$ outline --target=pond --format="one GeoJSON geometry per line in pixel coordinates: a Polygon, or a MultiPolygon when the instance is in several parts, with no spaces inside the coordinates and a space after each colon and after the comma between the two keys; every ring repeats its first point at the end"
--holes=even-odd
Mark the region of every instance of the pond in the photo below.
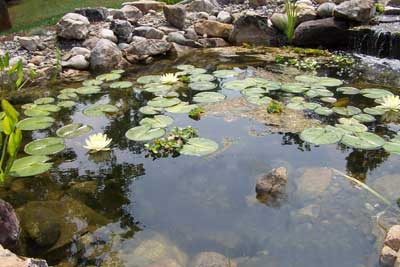
{"type": "MultiPolygon", "coordinates": [[[[76,102],[50,115],[56,120],[48,128],[24,132],[24,146],[33,140],[60,135],[59,128],[76,122],[91,126],[77,134],[64,139],[65,145],[50,155],[51,169],[33,177],[12,178],[0,192],[0,197],[12,203],[16,209],[24,229],[22,254],[46,259],[51,265],[66,266],[182,266],[206,266],[207,261],[223,262],[224,266],[254,267],[277,266],[311,267],[316,266],[377,266],[385,223],[398,217],[396,202],[400,180],[398,174],[399,150],[396,144],[383,148],[380,139],[365,137],[367,131],[383,138],[384,142],[396,138],[398,127],[396,114],[384,115],[358,116],[362,123],[344,122],[329,132],[328,142],[324,137],[319,145],[309,143],[316,140],[302,131],[337,124],[342,115],[355,115],[364,110],[377,115],[380,109],[368,110],[377,105],[382,95],[398,94],[397,89],[386,85],[360,82],[359,77],[327,68],[318,69],[318,76],[333,79],[319,79],[292,68],[251,56],[235,56],[226,51],[222,53],[193,55],[176,61],[163,60],[135,70],[127,70],[118,81],[129,81],[133,84],[116,84],[112,81],[76,90],[64,90],[64,97],[76,102]],[[206,138],[212,145],[206,144],[202,156],[191,156],[199,151],[190,147],[181,155],[154,157],[145,148],[146,141],[134,141],[126,137],[127,130],[139,126],[142,119],[153,117],[138,111],[149,102],[155,108],[171,106],[145,90],[146,86],[160,95],[168,94],[169,98],[204,106],[204,113],[199,120],[190,119],[187,113],[160,112],[174,120],[167,120],[166,133],[174,127],[191,126],[197,130],[200,138],[206,138]],[[256,178],[278,167],[285,167],[288,172],[288,180],[283,192],[264,201],[256,199],[256,178]],[[190,86],[200,91],[189,89],[187,84],[173,85],[145,85],[160,78],[147,76],[177,72],[203,83],[190,86]],[[91,154],[83,146],[89,134],[103,133],[112,139],[109,150],[91,154]],[[266,111],[268,96],[287,105],[282,114],[271,114],[266,111]],[[360,185],[337,173],[333,168],[358,179],[379,193],[378,197],[360,185]],[[101,104],[110,104],[105,113],[88,108],[101,104]],[[359,92],[353,88],[341,89],[337,87],[377,88],[382,89],[359,92]],[[353,136],[351,140],[338,142],[344,135],[353,136]],[[200,97],[196,93],[217,92],[200,97]],[[219,145],[214,153],[214,142],[219,145]]],[[[60,90],[67,88],[82,88],[81,81],[48,88],[26,89],[33,93],[15,103],[19,111],[37,113],[37,106],[22,106],[40,98],[39,102],[52,102],[39,97],[54,97],[59,104],[60,90]]],[[[31,146],[27,152],[40,148],[31,146]]],[[[28,156],[22,151],[20,157],[28,156]]]]}

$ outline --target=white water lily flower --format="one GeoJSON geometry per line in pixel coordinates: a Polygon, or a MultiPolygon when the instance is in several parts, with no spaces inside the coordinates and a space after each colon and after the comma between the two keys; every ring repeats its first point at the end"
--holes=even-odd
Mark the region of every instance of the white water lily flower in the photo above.
{"type": "Polygon", "coordinates": [[[399,96],[387,96],[382,98],[382,102],[381,105],[377,106],[380,108],[391,111],[399,111],[400,109],[400,100],[399,96]]]}
{"type": "Polygon", "coordinates": [[[161,83],[166,84],[173,84],[179,82],[179,77],[174,73],[167,73],[163,75],[162,75],[160,79],[161,83]]]}
{"type": "Polygon", "coordinates": [[[107,135],[101,133],[97,133],[97,134],[90,135],[88,139],[86,139],[86,145],[84,146],[83,147],[90,150],[89,153],[93,153],[101,151],[107,151],[111,149],[108,147],[112,140],[111,138],[107,138],[107,135]]]}
{"type": "Polygon", "coordinates": [[[340,118],[338,119],[339,123],[346,125],[350,125],[361,124],[357,119],[351,118],[340,118]]]}

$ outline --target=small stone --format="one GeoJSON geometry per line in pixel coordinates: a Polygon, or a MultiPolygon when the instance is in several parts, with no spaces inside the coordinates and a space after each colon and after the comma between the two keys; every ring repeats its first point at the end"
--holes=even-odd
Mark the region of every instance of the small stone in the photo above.
{"type": "Polygon", "coordinates": [[[387,246],[384,246],[382,249],[380,257],[380,263],[382,267],[392,267],[394,264],[396,260],[397,256],[397,252],[387,246]]]}
{"type": "Polygon", "coordinates": [[[76,69],[81,70],[85,70],[89,68],[89,63],[83,55],[76,55],[72,57],[67,61],[62,61],[61,64],[63,67],[76,69]]]}
{"type": "Polygon", "coordinates": [[[323,18],[332,17],[336,8],[336,6],[334,3],[328,2],[320,5],[317,10],[317,16],[321,18],[323,18]]]}
{"type": "Polygon", "coordinates": [[[201,46],[208,48],[221,47],[225,47],[231,45],[223,39],[221,38],[213,37],[215,38],[202,38],[197,41],[201,44],[203,45],[201,46]]]}
{"type": "Polygon", "coordinates": [[[223,11],[221,11],[218,13],[217,20],[218,21],[222,23],[230,23],[232,22],[232,18],[229,12],[223,11]]]}
{"type": "Polygon", "coordinates": [[[127,20],[132,23],[136,23],[139,19],[143,17],[143,13],[136,7],[131,5],[124,5],[120,10],[122,13],[117,12],[114,16],[115,19],[123,19],[127,20]]]}
{"type": "Polygon", "coordinates": [[[144,14],[149,13],[153,10],[154,11],[161,11],[163,7],[163,6],[167,5],[163,2],[156,1],[150,0],[139,0],[141,1],[131,2],[127,2],[122,4],[122,6],[129,5],[135,6],[137,8],[144,14]]]}
{"type": "Polygon", "coordinates": [[[254,8],[261,7],[259,6],[264,6],[268,4],[268,0],[249,0],[249,5],[254,8]]]}
{"type": "Polygon", "coordinates": [[[286,168],[282,167],[277,168],[271,171],[258,177],[256,183],[256,191],[257,195],[271,194],[282,193],[285,189],[288,179],[288,174],[286,168]]]}
{"type": "Polygon", "coordinates": [[[100,38],[105,39],[107,39],[115,43],[119,41],[118,40],[113,31],[109,29],[101,29],[99,33],[100,38]]]}
{"type": "Polygon", "coordinates": [[[0,245],[0,257],[1,267],[48,267],[48,266],[45,260],[42,260],[30,258],[21,257],[4,248],[0,245]]]}
{"type": "Polygon", "coordinates": [[[387,233],[384,243],[387,246],[396,251],[399,251],[400,249],[400,225],[395,225],[391,227],[387,233]]]}
{"type": "Polygon", "coordinates": [[[70,52],[72,56],[80,55],[84,56],[85,59],[89,59],[90,57],[91,51],[89,49],[82,47],[73,47],[70,52]]]}
{"type": "Polygon", "coordinates": [[[342,3],[337,6],[334,13],[335,17],[352,21],[361,22],[367,22],[374,17],[376,10],[374,0],[350,0],[342,3]]]}
{"type": "Polygon", "coordinates": [[[135,28],[133,31],[133,35],[136,36],[140,36],[144,37],[148,39],[161,39],[164,37],[164,33],[160,30],[157,29],[153,27],[147,26],[142,26],[135,28]]]}
{"type": "Polygon", "coordinates": [[[30,61],[32,63],[37,66],[38,66],[44,62],[46,58],[45,56],[33,56],[30,61]]]}
{"type": "Polygon", "coordinates": [[[15,212],[12,206],[7,202],[1,199],[0,200],[0,245],[8,247],[14,247],[17,243],[19,237],[20,231],[20,224],[15,212]]]}
{"type": "Polygon", "coordinates": [[[31,52],[35,51],[39,49],[43,49],[44,47],[42,43],[40,41],[40,37],[38,36],[34,36],[32,37],[18,37],[17,39],[21,47],[31,52]]]}

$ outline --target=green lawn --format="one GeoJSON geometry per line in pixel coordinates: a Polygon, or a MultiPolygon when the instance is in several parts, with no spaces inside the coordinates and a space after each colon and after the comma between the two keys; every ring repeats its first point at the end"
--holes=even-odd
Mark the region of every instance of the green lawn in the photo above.
{"type": "Polygon", "coordinates": [[[13,26],[10,32],[26,31],[38,27],[53,25],[66,13],[80,7],[97,7],[102,6],[115,8],[120,7],[123,2],[127,2],[127,0],[21,0],[20,4],[14,5],[9,7],[9,12],[12,20],[13,26]]]}

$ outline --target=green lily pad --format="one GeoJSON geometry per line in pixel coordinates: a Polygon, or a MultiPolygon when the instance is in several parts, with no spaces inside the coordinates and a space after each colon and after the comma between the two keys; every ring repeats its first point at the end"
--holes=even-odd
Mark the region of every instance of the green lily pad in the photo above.
{"type": "Polygon", "coordinates": [[[91,86],[99,86],[103,84],[103,81],[102,80],[90,79],[92,80],[87,80],[82,83],[82,84],[84,87],[91,86]]]}
{"type": "Polygon", "coordinates": [[[138,78],[137,81],[140,84],[145,84],[156,83],[160,83],[161,79],[161,76],[159,75],[146,75],[148,76],[143,76],[138,78]]]}
{"type": "Polygon", "coordinates": [[[117,70],[112,70],[111,73],[121,74],[125,73],[125,70],[121,69],[115,69],[117,70]]]}
{"type": "Polygon", "coordinates": [[[165,128],[172,124],[173,123],[173,119],[171,117],[164,115],[156,115],[152,118],[146,118],[142,119],[139,123],[141,125],[148,125],[152,127],[150,128],[165,128]]]}
{"type": "Polygon", "coordinates": [[[65,93],[62,93],[57,96],[57,98],[63,100],[75,99],[79,96],[74,92],[69,92],[65,93]]]}
{"type": "Polygon", "coordinates": [[[237,76],[239,73],[233,70],[216,70],[218,71],[214,71],[213,74],[215,77],[223,79],[227,78],[231,78],[237,76]]]}
{"type": "Polygon", "coordinates": [[[340,92],[345,95],[355,95],[360,93],[362,91],[358,89],[353,87],[340,87],[335,90],[338,92],[340,92]]]}
{"type": "Polygon", "coordinates": [[[24,148],[25,153],[32,155],[48,155],[55,154],[65,149],[64,139],[57,137],[49,137],[47,138],[46,138],[35,140],[27,144],[24,148]]]}
{"type": "Polygon", "coordinates": [[[200,81],[198,82],[193,82],[189,84],[189,88],[196,91],[207,91],[215,89],[217,86],[218,85],[212,82],[206,81],[200,81]]]}
{"type": "Polygon", "coordinates": [[[332,109],[325,107],[319,107],[315,109],[314,112],[319,115],[324,116],[329,116],[333,114],[334,112],[333,113],[332,109]]]}
{"type": "Polygon", "coordinates": [[[195,156],[202,156],[210,154],[218,150],[218,144],[214,141],[209,139],[203,138],[190,138],[187,142],[182,148],[180,152],[181,154],[195,156]]]}
{"type": "Polygon", "coordinates": [[[115,82],[110,84],[110,88],[115,89],[125,89],[130,88],[134,85],[131,82],[127,81],[118,81],[120,82],[115,82]]]}
{"type": "Polygon", "coordinates": [[[148,115],[155,115],[160,113],[163,109],[161,108],[156,108],[149,106],[144,106],[140,108],[139,111],[140,112],[143,114],[148,115]]]}
{"type": "Polygon", "coordinates": [[[56,105],[62,108],[70,108],[76,105],[76,102],[69,100],[65,101],[61,101],[56,105]]]}
{"type": "Polygon", "coordinates": [[[33,176],[46,172],[51,169],[52,165],[52,163],[48,163],[46,162],[50,160],[50,158],[46,156],[29,156],[21,158],[20,158],[14,161],[14,162],[10,170],[10,175],[14,177],[24,177],[33,176]]]}
{"type": "Polygon", "coordinates": [[[39,116],[37,117],[27,118],[23,120],[20,121],[17,125],[18,128],[25,131],[31,130],[29,131],[45,129],[50,127],[53,123],[55,121],[54,118],[46,116],[39,116]]]}
{"type": "Polygon", "coordinates": [[[147,105],[152,107],[159,108],[164,108],[173,106],[178,104],[182,101],[177,98],[171,98],[157,97],[153,99],[149,101],[148,101],[147,105]]]}
{"type": "Polygon", "coordinates": [[[46,104],[42,105],[39,105],[35,106],[30,109],[25,110],[25,111],[32,110],[39,110],[47,112],[58,112],[60,109],[61,108],[56,105],[50,104],[46,104]]]}
{"type": "Polygon", "coordinates": [[[101,88],[97,86],[87,86],[85,87],[81,87],[76,89],[76,93],[78,94],[85,95],[95,94],[100,92],[101,90],[101,88]]]}
{"type": "Polygon", "coordinates": [[[327,87],[337,87],[342,85],[344,83],[341,80],[333,78],[325,77],[320,77],[317,83],[317,85],[319,85],[327,87]]]}
{"type": "Polygon", "coordinates": [[[341,143],[350,147],[358,149],[364,149],[366,150],[377,149],[381,147],[385,144],[385,140],[379,136],[373,133],[365,132],[361,132],[363,133],[356,133],[353,135],[348,134],[344,135],[341,141],[341,143]]]}
{"type": "Polygon", "coordinates": [[[335,94],[327,89],[311,89],[306,92],[305,95],[312,98],[317,97],[331,97],[335,94]]]}
{"type": "Polygon", "coordinates": [[[227,82],[223,84],[223,86],[225,89],[232,90],[236,90],[240,91],[250,87],[253,87],[257,85],[257,83],[252,80],[248,79],[244,79],[246,80],[236,80],[227,82]]]}
{"type": "Polygon", "coordinates": [[[31,117],[44,116],[49,116],[51,113],[49,111],[43,110],[36,108],[32,108],[24,110],[24,114],[27,116],[31,117]]]}
{"type": "Polygon", "coordinates": [[[90,106],[83,110],[83,114],[90,117],[102,116],[108,113],[114,113],[118,112],[118,108],[116,106],[109,104],[100,104],[96,105],[90,106]]]}
{"type": "Polygon", "coordinates": [[[298,101],[300,102],[292,102],[288,103],[286,107],[290,109],[297,110],[306,110],[304,109],[314,110],[320,107],[321,107],[321,105],[317,103],[308,102],[304,102],[298,101]]]}
{"type": "Polygon", "coordinates": [[[393,92],[392,94],[390,91],[383,89],[371,88],[367,88],[369,89],[363,89],[361,90],[361,94],[365,97],[369,98],[374,99],[382,98],[388,96],[393,96],[393,92]]]}
{"type": "Polygon", "coordinates": [[[330,144],[334,144],[340,141],[342,137],[342,135],[338,132],[330,128],[310,128],[303,130],[303,131],[300,135],[300,137],[303,141],[317,145],[330,144]]]}
{"type": "Polygon", "coordinates": [[[306,75],[300,75],[295,77],[295,80],[302,83],[311,84],[315,84],[319,82],[320,78],[316,76],[306,75]]]}
{"type": "Polygon", "coordinates": [[[206,69],[200,68],[195,68],[191,69],[188,69],[184,71],[189,75],[193,75],[192,76],[206,73],[207,71],[206,69]]]}
{"type": "Polygon", "coordinates": [[[283,84],[281,89],[286,92],[291,93],[302,93],[310,89],[303,84],[299,83],[289,83],[287,84],[283,84]]]}
{"type": "Polygon", "coordinates": [[[92,131],[93,128],[91,126],[82,124],[83,123],[73,123],[68,125],[67,125],[60,128],[56,131],[56,135],[62,138],[66,138],[69,139],[81,136],[86,134],[92,131]]]}
{"type": "Polygon", "coordinates": [[[361,113],[363,114],[358,114],[353,116],[352,118],[353,118],[361,122],[367,122],[365,123],[372,122],[376,121],[375,117],[368,114],[367,114],[361,113]]]}
{"type": "Polygon", "coordinates": [[[261,95],[266,93],[268,92],[264,89],[259,87],[250,87],[252,88],[248,88],[241,91],[242,94],[246,96],[259,95],[261,95]]]}
{"type": "Polygon", "coordinates": [[[189,104],[186,102],[182,102],[174,106],[166,108],[165,110],[168,112],[173,113],[188,113],[193,109],[198,107],[198,105],[194,104],[189,104]]]}
{"type": "Polygon", "coordinates": [[[43,97],[45,98],[40,98],[34,101],[34,104],[38,105],[47,104],[53,103],[56,100],[52,97],[43,97]]]}
{"type": "Polygon", "coordinates": [[[166,132],[165,131],[164,129],[152,129],[150,125],[145,124],[145,125],[134,127],[128,130],[125,135],[128,139],[135,141],[149,141],[164,136],[166,132]]]}
{"type": "Polygon", "coordinates": [[[215,80],[215,77],[213,75],[209,74],[198,74],[196,75],[192,75],[190,78],[190,82],[194,83],[197,82],[210,82],[215,80]]]}
{"type": "Polygon", "coordinates": [[[399,142],[395,142],[389,141],[390,142],[386,142],[383,147],[385,150],[386,151],[392,154],[395,154],[400,155],[400,144],[399,142]]]}
{"type": "Polygon", "coordinates": [[[266,105],[272,101],[272,98],[271,98],[267,96],[259,96],[253,95],[251,96],[247,96],[246,99],[249,103],[256,105],[266,105]]]}
{"type": "Polygon", "coordinates": [[[197,94],[193,97],[193,101],[199,103],[212,103],[221,101],[225,99],[225,95],[215,92],[202,92],[197,94]]]}
{"type": "Polygon", "coordinates": [[[169,91],[173,89],[173,87],[172,85],[162,84],[153,83],[151,84],[147,84],[143,87],[145,88],[144,91],[155,94],[165,94],[169,92],[169,91]]]}
{"type": "Polygon", "coordinates": [[[96,80],[102,81],[109,82],[117,80],[121,78],[121,74],[115,73],[105,73],[107,74],[103,74],[96,77],[96,80]]]}
{"type": "Polygon", "coordinates": [[[376,107],[372,107],[374,108],[364,108],[364,110],[363,111],[368,114],[376,116],[383,115],[386,111],[383,109],[376,107]]]}
{"type": "Polygon", "coordinates": [[[352,133],[366,132],[368,129],[365,125],[358,123],[355,123],[351,124],[335,124],[335,127],[344,130],[345,132],[352,133]]]}
{"type": "Polygon", "coordinates": [[[345,107],[333,107],[332,110],[336,113],[340,115],[347,116],[353,116],[358,114],[362,112],[361,111],[359,108],[352,106],[349,106],[345,107]]]}
{"type": "Polygon", "coordinates": [[[66,89],[62,89],[60,92],[61,94],[76,93],[76,88],[64,88],[66,89]]]}
{"type": "Polygon", "coordinates": [[[182,65],[178,65],[176,68],[179,70],[184,71],[196,68],[195,66],[187,64],[180,64],[182,65]]]}

